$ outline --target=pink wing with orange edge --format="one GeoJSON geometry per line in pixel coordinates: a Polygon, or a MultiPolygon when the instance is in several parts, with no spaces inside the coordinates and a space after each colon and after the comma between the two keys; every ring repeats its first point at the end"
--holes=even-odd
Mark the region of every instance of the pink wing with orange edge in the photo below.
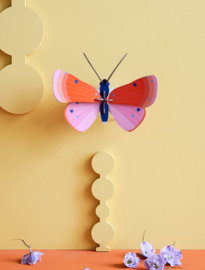
{"type": "Polygon", "coordinates": [[[90,103],[81,103],[75,102],[77,103],[70,103],[66,108],[64,114],[67,121],[73,128],[80,132],[84,132],[85,131],[92,125],[96,118],[100,110],[100,102],[90,103]]]}
{"type": "Polygon", "coordinates": [[[141,107],[148,107],[152,105],[156,98],[157,92],[157,80],[155,76],[151,75],[152,76],[147,76],[134,81],[131,83],[117,88],[110,93],[109,98],[113,100],[109,103],[112,104],[116,104],[131,105],[141,107]]]}
{"type": "Polygon", "coordinates": [[[93,87],[81,81],[72,75],[68,73],[61,70],[56,70],[54,74],[53,81],[53,89],[56,99],[61,102],[87,102],[89,103],[96,102],[96,98],[100,99],[100,95],[98,91],[93,87]]]}
{"type": "Polygon", "coordinates": [[[130,105],[122,105],[109,103],[109,108],[111,113],[116,121],[123,129],[127,131],[131,131],[138,127],[140,125],[144,118],[146,113],[145,108],[142,108],[130,105]]]}

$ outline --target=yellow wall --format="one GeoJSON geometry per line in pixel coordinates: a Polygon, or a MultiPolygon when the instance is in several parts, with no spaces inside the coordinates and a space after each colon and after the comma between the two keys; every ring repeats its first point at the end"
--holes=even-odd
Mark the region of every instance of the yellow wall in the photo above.
{"type": "MultiPolygon", "coordinates": [[[[115,194],[108,202],[111,208],[111,214],[108,219],[115,228],[116,233],[114,239],[110,245],[112,249],[129,249],[139,248],[143,231],[147,228],[146,239],[158,249],[175,241],[178,248],[197,249],[205,248],[204,234],[205,222],[204,208],[205,204],[205,168],[204,164],[205,152],[205,91],[204,87],[205,55],[205,20],[204,15],[205,1],[179,0],[128,0],[57,0],[27,0],[27,6],[35,10],[42,19],[45,27],[45,38],[39,49],[27,58],[27,62],[39,71],[44,79],[46,91],[42,102],[33,112],[22,115],[12,115],[0,109],[1,150],[0,161],[1,168],[0,195],[0,249],[23,248],[22,243],[8,240],[15,238],[22,238],[34,248],[61,249],[91,249],[95,247],[89,232],[97,219],[94,212],[97,204],[91,193],[91,185],[97,176],[91,168],[90,162],[93,155],[100,151],[110,152],[115,157],[116,165],[109,177],[115,184],[115,194]],[[111,86],[120,86],[143,76],[153,74],[158,78],[159,87],[156,102],[148,109],[144,122],[135,131],[128,133],[121,129],[111,117],[106,125],[102,124],[100,116],[86,133],[78,133],[69,126],[64,118],[64,109],[66,105],[58,102],[53,95],[52,86],[53,73],[57,69],[63,69],[97,88],[98,79],[83,56],[84,51],[100,75],[105,79],[127,51],[128,55],[111,79],[111,86]]],[[[4,66],[9,58],[0,53],[0,67],[4,66]]]]}

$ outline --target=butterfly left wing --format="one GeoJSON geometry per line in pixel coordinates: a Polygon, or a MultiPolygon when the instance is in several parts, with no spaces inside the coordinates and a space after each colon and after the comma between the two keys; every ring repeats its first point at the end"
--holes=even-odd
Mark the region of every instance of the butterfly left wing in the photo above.
{"type": "Polygon", "coordinates": [[[53,89],[55,96],[58,101],[67,103],[68,102],[87,102],[89,103],[96,102],[95,98],[99,99],[100,97],[98,90],[88,84],[87,84],[68,73],[61,70],[56,70],[54,74],[53,81],[53,89]]]}
{"type": "Polygon", "coordinates": [[[127,131],[131,131],[138,127],[140,125],[144,118],[146,113],[145,108],[141,108],[136,106],[128,105],[122,105],[109,103],[109,108],[111,113],[116,121],[123,129],[127,131]]]}
{"type": "Polygon", "coordinates": [[[81,103],[75,102],[77,103],[69,103],[65,109],[65,110],[64,114],[67,121],[73,128],[80,132],[84,132],[85,131],[92,125],[96,118],[100,110],[100,102],[92,103],[81,103]]]}
{"type": "Polygon", "coordinates": [[[112,91],[107,99],[111,99],[110,104],[132,105],[134,106],[143,107],[148,107],[152,105],[156,98],[157,92],[157,80],[155,76],[151,75],[152,76],[147,76],[134,81],[131,83],[117,88],[112,91]]]}

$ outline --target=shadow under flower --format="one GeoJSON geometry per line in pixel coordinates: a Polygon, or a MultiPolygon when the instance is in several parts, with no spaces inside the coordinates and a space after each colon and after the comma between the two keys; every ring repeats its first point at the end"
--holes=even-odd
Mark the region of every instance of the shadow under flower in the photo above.
{"type": "Polygon", "coordinates": [[[123,269],[128,268],[122,263],[118,263],[120,264],[112,264],[111,266],[115,268],[123,269]]]}

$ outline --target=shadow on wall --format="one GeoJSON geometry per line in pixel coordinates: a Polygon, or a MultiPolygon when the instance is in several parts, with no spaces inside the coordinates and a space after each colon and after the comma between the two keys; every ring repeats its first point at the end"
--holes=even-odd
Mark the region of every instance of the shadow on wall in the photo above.
{"type": "Polygon", "coordinates": [[[0,1],[0,12],[1,12],[6,9],[6,8],[11,7],[11,0],[2,0],[4,1],[0,1]]]}
{"type": "Polygon", "coordinates": [[[46,156],[55,154],[59,152],[65,145],[69,146],[70,143],[75,143],[71,140],[77,140],[80,134],[70,127],[66,121],[64,117],[64,106],[57,106],[46,106],[46,96],[39,106],[31,112],[24,114],[12,114],[0,108],[0,112],[1,128],[3,128],[7,138],[11,143],[15,144],[15,140],[16,141],[22,142],[22,147],[26,146],[33,155],[42,156],[46,156]]]}
{"type": "Polygon", "coordinates": [[[0,51],[0,70],[1,70],[6,67],[6,66],[11,64],[11,55],[9,55],[5,53],[1,50],[0,51]]]}
{"type": "MultiPolygon", "coordinates": [[[[9,55],[5,53],[1,50],[0,51],[0,70],[7,66],[7,65],[11,64],[11,55],[9,55]]],[[[11,7],[11,0],[6,0],[8,1],[3,0],[5,1],[0,1],[0,12],[1,12],[6,9],[6,8],[11,7]]]]}

